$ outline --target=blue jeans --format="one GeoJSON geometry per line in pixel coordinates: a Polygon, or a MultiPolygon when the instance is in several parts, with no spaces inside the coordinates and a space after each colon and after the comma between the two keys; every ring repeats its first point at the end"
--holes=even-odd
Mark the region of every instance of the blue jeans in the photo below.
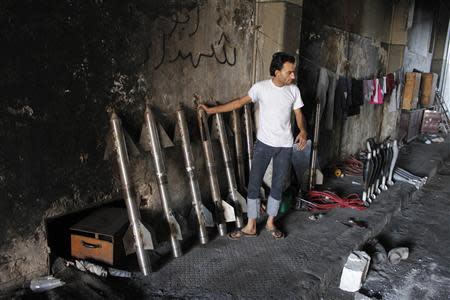
{"type": "Polygon", "coordinates": [[[296,146],[294,144],[292,155],[292,164],[299,184],[304,188],[307,186],[308,182],[303,182],[304,174],[304,173],[309,170],[310,164],[310,160],[312,149],[312,144],[311,140],[307,140],[307,144],[303,150],[301,150],[296,146]]]}
{"type": "Polygon", "coordinates": [[[247,200],[247,215],[249,219],[255,219],[259,217],[260,199],[260,189],[263,181],[264,175],[271,160],[273,157],[273,168],[272,181],[270,193],[268,200],[267,211],[268,215],[274,217],[277,215],[282,196],[284,180],[288,173],[289,166],[291,162],[292,147],[273,147],[265,144],[258,140],[257,140],[254,146],[254,150],[252,162],[249,178],[247,200]]]}

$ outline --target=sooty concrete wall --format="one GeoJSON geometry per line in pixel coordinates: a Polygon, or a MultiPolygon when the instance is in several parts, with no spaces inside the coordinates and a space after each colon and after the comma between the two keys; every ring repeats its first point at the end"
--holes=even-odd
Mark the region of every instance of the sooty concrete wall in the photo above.
{"type": "MultiPolygon", "coordinates": [[[[156,115],[172,136],[175,125],[175,108],[179,102],[186,104],[192,132],[196,129],[191,108],[193,92],[222,101],[246,93],[250,83],[253,36],[251,27],[254,3],[250,1],[140,1],[61,1],[50,4],[45,1],[9,1],[0,3],[0,52],[4,60],[1,68],[0,145],[0,212],[2,221],[0,227],[0,290],[15,286],[27,279],[45,273],[47,269],[47,250],[44,219],[120,198],[120,186],[113,161],[103,159],[109,128],[107,109],[113,107],[122,119],[125,128],[137,145],[142,124],[146,97],[154,107],[156,115]]],[[[150,215],[160,215],[159,200],[147,152],[132,158],[134,183],[143,208],[148,210],[150,215]]],[[[174,208],[182,214],[188,209],[186,184],[179,146],[166,151],[174,208]]],[[[203,165],[201,152],[197,142],[194,148],[200,169],[203,165]]],[[[206,185],[202,191],[208,193],[206,185]]]]}
{"type": "MultiPolygon", "coordinates": [[[[303,96],[308,104],[305,109],[311,116],[313,108],[311,104],[314,100],[316,84],[320,67],[324,67],[340,76],[344,76],[360,79],[370,79],[381,76],[403,67],[407,72],[415,68],[427,72],[431,71],[432,45],[433,13],[439,5],[434,2],[416,1],[416,5],[410,1],[354,1],[350,0],[332,1],[322,1],[304,1],[300,53],[299,81],[303,96]]],[[[396,138],[399,112],[387,112],[387,105],[371,105],[366,103],[362,106],[360,115],[350,117],[345,121],[335,121],[333,131],[327,130],[321,126],[319,150],[322,164],[328,163],[334,159],[356,153],[363,148],[366,139],[372,137],[381,140],[389,136],[396,138]]]]}

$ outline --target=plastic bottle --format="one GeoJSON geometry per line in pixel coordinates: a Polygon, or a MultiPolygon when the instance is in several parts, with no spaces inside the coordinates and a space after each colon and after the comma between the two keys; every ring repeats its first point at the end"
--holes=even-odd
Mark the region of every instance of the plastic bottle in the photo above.
{"type": "Polygon", "coordinates": [[[65,282],[61,281],[62,280],[56,278],[51,275],[52,276],[47,276],[34,279],[30,282],[30,289],[35,292],[42,292],[50,290],[61,286],[65,284],[65,282]]]}

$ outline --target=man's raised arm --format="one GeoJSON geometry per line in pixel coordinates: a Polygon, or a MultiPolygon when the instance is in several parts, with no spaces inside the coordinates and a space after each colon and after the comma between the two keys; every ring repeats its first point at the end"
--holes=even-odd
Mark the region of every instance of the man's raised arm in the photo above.
{"type": "Polygon", "coordinates": [[[248,95],[243,97],[232,100],[224,104],[219,105],[210,107],[204,104],[200,104],[197,108],[203,109],[208,114],[213,114],[232,111],[238,109],[251,102],[253,100],[248,95]]]}

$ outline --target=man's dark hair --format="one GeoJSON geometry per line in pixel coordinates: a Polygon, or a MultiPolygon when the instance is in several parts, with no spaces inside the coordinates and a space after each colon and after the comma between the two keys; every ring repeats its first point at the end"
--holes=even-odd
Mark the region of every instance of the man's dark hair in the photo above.
{"type": "Polygon", "coordinates": [[[271,76],[275,76],[275,71],[277,70],[281,70],[285,62],[295,63],[295,57],[285,52],[278,52],[273,54],[272,59],[270,66],[270,74],[271,76]]]}

